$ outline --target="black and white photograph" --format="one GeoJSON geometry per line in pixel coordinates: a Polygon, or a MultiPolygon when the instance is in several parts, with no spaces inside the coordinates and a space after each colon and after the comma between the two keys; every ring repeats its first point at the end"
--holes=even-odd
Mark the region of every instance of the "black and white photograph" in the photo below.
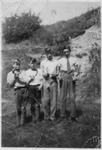
{"type": "Polygon", "coordinates": [[[1,113],[0,117],[1,119],[1,148],[45,148],[89,148],[101,148],[101,1],[91,1],[87,0],[82,1],[60,0],[1,0],[1,79],[1,113]]]}

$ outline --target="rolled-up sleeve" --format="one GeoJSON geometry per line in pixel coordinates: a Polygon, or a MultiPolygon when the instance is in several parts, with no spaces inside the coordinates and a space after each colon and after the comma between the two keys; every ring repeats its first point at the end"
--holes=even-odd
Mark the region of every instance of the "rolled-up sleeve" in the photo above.
{"type": "Polygon", "coordinates": [[[43,60],[40,65],[40,68],[43,75],[44,71],[43,60]]]}
{"type": "Polygon", "coordinates": [[[40,67],[42,74],[42,76],[46,75],[48,73],[48,69],[46,65],[47,65],[47,60],[43,60],[41,63],[40,67]]]}
{"type": "Polygon", "coordinates": [[[12,72],[9,72],[7,76],[7,84],[11,86],[15,80],[14,75],[12,72]]]}

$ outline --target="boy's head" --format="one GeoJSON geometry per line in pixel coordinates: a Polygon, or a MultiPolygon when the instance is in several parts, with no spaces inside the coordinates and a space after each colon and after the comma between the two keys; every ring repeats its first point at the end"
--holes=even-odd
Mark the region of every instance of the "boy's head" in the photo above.
{"type": "Polygon", "coordinates": [[[52,52],[51,48],[47,48],[49,47],[45,48],[45,52],[48,60],[51,60],[52,58],[52,52]]]}
{"type": "Polygon", "coordinates": [[[37,67],[37,59],[35,58],[31,58],[29,62],[29,65],[32,70],[35,70],[37,67]]]}
{"type": "Polygon", "coordinates": [[[63,52],[65,57],[69,57],[70,55],[70,51],[71,53],[70,47],[66,48],[63,50],[63,52]]]}
{"type": "Polygon", "coordinates": [[[17,57],[16,59],[13,59],[12,62],[13,69],[18,70],[20,69],[20,61],[17,57]]]}

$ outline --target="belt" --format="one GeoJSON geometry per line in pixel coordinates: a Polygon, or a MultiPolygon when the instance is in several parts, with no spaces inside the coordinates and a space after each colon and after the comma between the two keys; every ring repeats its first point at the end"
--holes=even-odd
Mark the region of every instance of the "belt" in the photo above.
{"type": "Polygon", "coordinates": [[[70,74],[72,71],[69,72],[64,70],[59,71],[65,73],[70,74]]]}
{"type": "Polygon", "coordinates": [[[68,73],[67,71],[63,70],[59,71],[61,72],[68,73]]]}
{"type": "Polygon", "coordinates": [[[34,87],[35,88],[41,85],[39,84],[35,85],[29,85],[29,87],[34,87]]]}
{"type": "Polygon", "coordinates": [[[26,86],[24,87],[18,87],[13,90],[18,90],[22,89],[27,88],[26,86]]]}
{"type": "Polygon", "coordinates": [[[57,75],[51,75],[51,77],[49,73],[49,75],[43,78],[46,80],[53,79],[53,80],[57,79],[57,75]]]}

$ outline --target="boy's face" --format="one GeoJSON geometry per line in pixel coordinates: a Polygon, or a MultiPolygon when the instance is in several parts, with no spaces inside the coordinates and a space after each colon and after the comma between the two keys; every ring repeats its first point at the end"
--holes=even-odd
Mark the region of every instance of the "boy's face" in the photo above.
{"type": "Polygon", "coordinates": [[[20,64],[16,62],[14,63],[13,63],[12,67],[13,65],[13,69],[18,70],[20,69],[20,64]]]}
{"type": "Polygon", "coordinates": [[[70,55],[70,50],[69,50],[65,52],[64,51],[64,55],[67,57],[71,56],[70,55]]]}
{"type": "Polygon", "coordinates": [[[52,53],[50,52],[46,54],[46,55],[49,61],[50,60],[52,59],[52,53]]]}
{"type": "Polygon", "coordinates": [[[29,65],[32,70],[35,70],[37,67],[37,62],[30,62],[29,65]]]}

